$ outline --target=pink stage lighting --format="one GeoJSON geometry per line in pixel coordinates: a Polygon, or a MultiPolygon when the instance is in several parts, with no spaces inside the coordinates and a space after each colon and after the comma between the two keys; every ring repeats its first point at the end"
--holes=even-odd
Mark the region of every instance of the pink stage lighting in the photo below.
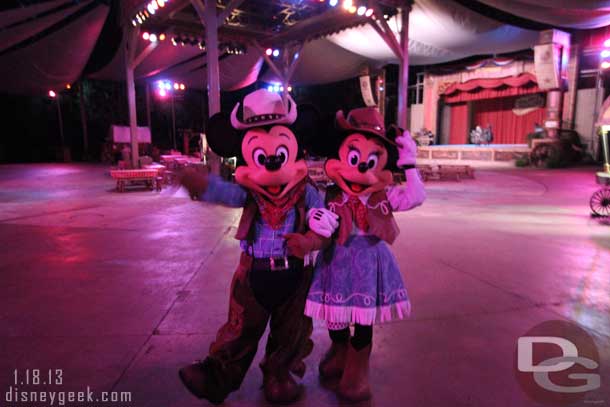
{"type": "Polygon", "coordinates": [[[56,92],[52,90],[49,90],[48,95],[49,97],[54,98],[57,96],[56,92]]]}

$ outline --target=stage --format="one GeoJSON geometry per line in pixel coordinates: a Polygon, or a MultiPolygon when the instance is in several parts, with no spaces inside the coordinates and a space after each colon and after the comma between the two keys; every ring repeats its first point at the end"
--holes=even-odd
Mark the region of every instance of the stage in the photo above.
{"type": "Polygon", "coordinates": [[[514,166],[516,159],[528,155],[531,150],[527,144],[492,144],[486,145],[456,144],[454,145],[442,145],[422,146],[418,147],[418,164],[427,164],[431,165],[446,164],[452,164],[469,165],[475,167],[481,167],[514,166]]]}

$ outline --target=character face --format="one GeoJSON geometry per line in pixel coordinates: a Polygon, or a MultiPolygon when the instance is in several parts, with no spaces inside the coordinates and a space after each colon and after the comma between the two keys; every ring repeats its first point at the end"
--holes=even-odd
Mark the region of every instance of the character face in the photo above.
{"type": "Polygon", "coordinates": [[[392,171],[383,169],[387,165],[388,155],[387,150],[382,142],[374,137],[368,138],[358,133],[353,133],[344,140],[339,149],[339,159],[328,159],[325,165],[326,174],[346,193],[357,196],[369,194],[383,189],[392,182],[392,171]]]}
{"type": "Polygon", "coordinates": [[[279,199],[284,196],[307,175],[307,167],[304,160],[297,160],[298,144],[295,136],[289,128],[281,125],[275,125],[268,132],[262,128],[255,128],[248,130],[243,139],[241,149],[246,165],[238,167],[235,172],[236,181],[241,185],[262,194],[271,200],[279,199]]]}

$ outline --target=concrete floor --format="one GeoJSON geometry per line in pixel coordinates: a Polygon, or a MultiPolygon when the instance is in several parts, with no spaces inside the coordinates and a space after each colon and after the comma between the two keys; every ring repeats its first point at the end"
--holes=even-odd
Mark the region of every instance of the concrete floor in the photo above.
{"type": "MultiPolygon", "coordinates": [[[[118,195],[104,169],[96,165],[0,165],[0,388],[3,397],[13,381],[14,368],[24,375],[26,369],[63,369],[63,384],[48,390],[111,390],[132,392],[133,406],[207,406],[187,393],[178,381],[177,368],[203,355],[225,317],[229,282],[240,252],[233,235],[240,211],[193,202],[179,193],[138,191],[118,195]]],[[[593,168],[580,170],[516,170],[478,171],[476,181],[428,183],[428,202],[416,211],[396,215],[403,232],[394,247],[415,308],[411,320],[381,326],[375,330],[372,370],[373,406],[535,406],[520,389],[513,372],[516,339],[536,324],[551,319],[569,319],[588,329],[595,338],[601,357],[602,387],[586,396],[585,404],[610,405],[610,228],[589,217],[588,198],[596,188],[593,168]]],[[[317,363],[329,342],[324,326],[317,324],[314,334],[316,348],[307,361],[304,395],[296,406],[338,405],[335,395],[317,384],[317,363]]],[[[228,397],[227,406],[264,405],[259,369],[254,364],[240,390],[228,397]]]]}

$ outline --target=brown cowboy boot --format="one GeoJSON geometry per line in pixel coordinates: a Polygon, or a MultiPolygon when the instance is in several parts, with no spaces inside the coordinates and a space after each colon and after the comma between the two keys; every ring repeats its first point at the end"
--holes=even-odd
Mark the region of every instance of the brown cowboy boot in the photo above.
{"type": "Polygon", "coordinates": [[[348,349],[348,342],[332,342],[330,347],[322,359],[319,365],[319,371],[320,377],[324,380],[332,379],[341,377],[344,370],[348,349]]]}
{"type": "Polygon", "coordinates": [[[344,372],[339,383],[338,392],[340,396],[350,401],[355,402],[369,399],[371,395],[369,384],[369,359],[372,347],[371,344],[358,351],[350,343],[348,347],[347,355],[344,372]]]}
{"type": "Polygon", "coordinates": [[[296,400],[300,394],[300,387],[288,372],[280,374],[265,373],[263,383],[264,392],[266,400],[271,403],[288,403],[296,400]]]}
{"type": "Polygon", "coordinates": [[[219,370],[217,364],[213,359],[207,358],[203,361],[198,362],[182,367],[179,371],[179,376],[182,382],[189,391],[199,399],[206,399],[214,404],[221,404],[232,389],[226,388],[226,383],[221,383],[215,372],[219,370]]]}

